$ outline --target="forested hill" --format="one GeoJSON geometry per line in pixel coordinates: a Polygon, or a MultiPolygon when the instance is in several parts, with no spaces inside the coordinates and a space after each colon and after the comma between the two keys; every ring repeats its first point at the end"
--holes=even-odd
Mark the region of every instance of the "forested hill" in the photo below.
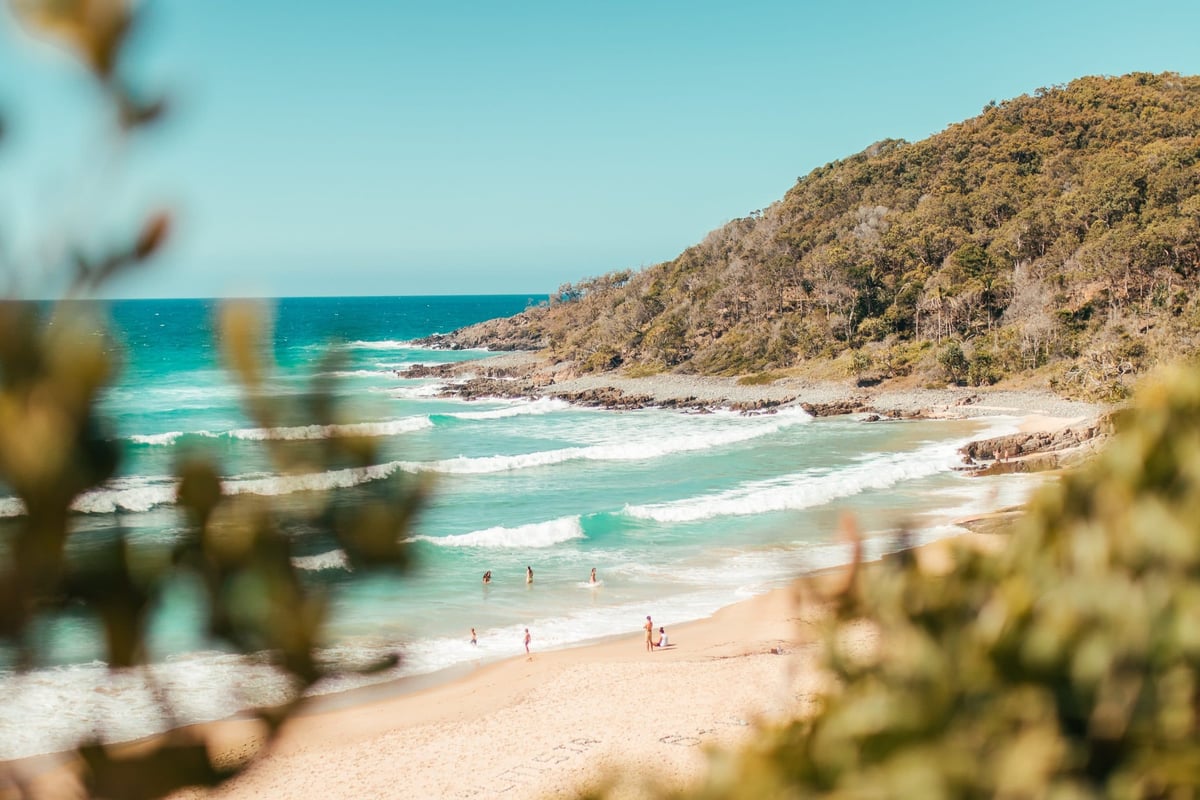
{"type": "Polygon", "coordinates": [[[1116,78],[1088,77],[986,107],[981,114],[918,143],[889,140],[810,172],[774,205],[729,223],[674,259],[639,272],[624,271],[562,287],[548,305],[454,334],[457,344],[546,348],[556,360],[573,360],[580,370],[683,371],[725,375],[821,366],[874,381],[911,374],[912,380],[984,383],[1021,374],[1075,396],[1118,399],[1136,374],[1163,357],[1195,352],[1200,311],[1200,76],[1134,74],[1116,78]]]}

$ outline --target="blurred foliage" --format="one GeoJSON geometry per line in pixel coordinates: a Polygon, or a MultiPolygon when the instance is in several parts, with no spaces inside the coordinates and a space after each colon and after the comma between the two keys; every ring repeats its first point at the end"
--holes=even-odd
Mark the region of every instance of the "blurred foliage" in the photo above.
{"type": "MultiPolygon", "coordinates": [[[[740,374],[800,366],[860,348],[879,356],[898,345],[957,340],[971,353],[978,342],[1008,349],[974,374],[979,382],[1054,365],[1059,372],[1073,371],[1058,390],[1084,398],[1108,399],[1163,355],[1196,348],[1200,299],[1200,77],[1137,73],[1119,77],[1087,77],[986,107],[981,114],[915,144],[890,139],[802,176],[781,201],[729,223],[671,261],[631,274],[627,271],[563,287],[548,306],[527,311],[518,330],[486,322],[466,335],[475,344],[548,347],[553,355],[592,370],[607,368],[586,356],[605,348],[626,368],[638,362],[690,373],[740,374]],[[1147,344],[1148,357],[1116,373],[1098,356],[1126,331],[1137,331],[1147,344]]],[[[932,362],[923,377],[947,379],[932,362]]]]}
{"type": "Polygon", "coordinates": [[[1088,464],[1035,494],[1002,552],[992,554],[960,544],[953,571],[927,569],[909,552],[901,552],[858,574],[834,605],[824,638],[824,665],[835,678],[811,718],[764,731],[740,754],[715,753],[707,782],[677,798],[934,798],[967,797],[1050,798],[1193,798],[1200,790],[1200,372],[1180,368],[1147,385],[1106,449],[1088,464]]]}
{"type": "MultiPolygon", "coordinates": [[[[119,368],[116,346],[102,321],[80,311],[94,306],[8,301],[0,303],[0,483],[21,501],[24,513],[0,523],[0,645],[22,670],[43,664],[46,624],[65,615],[86,616],[103,629],[106,661],[112,671],[134,673],[157,696],[168,728],[182,725],[147,665],[147,627],[167,586],[176,582],[203,587],[203,636],[215,646],[254,655],[275,667],[290,691],[283,704],[251,710],[263,724],[265,748],[300,704],[308,687],[337,669],[318,654],[330,605],[329,590],[305,579],[293,564],[289,531],[301,525],[344,551],[355,570],[405,567],[403,535],[425,492],[422,484],[398,480],[372,482],[353,507],[335,506],[329,494],[314,493],[282,505],[268,497],[223,494],[220,465],[200,454],[180,455],[177,466],[177,506],[183,530],[172,546],[130,538],[115,517],[111,531],[88,533],[89,547],[70,547],[77,532],[71,505],[82,493],[100,487],[117,474],[122,450],[95,407],[119,368]]],[[[65,45],[87,67],[116,111],[122,141],[156,120],[166,106],[162,100],[139,100],[121,69],[121,52],[135,20],[134,5],[118,0],[13,0],[14,11],[31,31],[65,45]]],[[[185,785],[216,785],[243,765],[214,762],[201,733],[175,730],[136,748],[81,742],[76,763],[88,794],[112,798],[159,798],[185,785]]],[[[267,386],[273,371],[267,309],[232,303],[223,309],[218,333],[225,362],[242,390],[247,414],[258,427],[272,428],[294,415],[320,426],[341,422],[328,379],[316,378],[307,394],[286,405],[267,386]]],[[[151,258],[169,238],[170,214],[156,210],[105,253],[74,251],[62,265],[70,297],[85,297],[118,274],[151,258]]],[[[362,468],[377,463],[374,439],[333,435],[301,447],[263,441],[274,470],[284,475],[362,468]]],[[[0,765],[0,783],[30,793],[29,776],[12,765],[0,765]]],[[[330,374],[338,365],[325,362],[315,374],[330,374]]]]}

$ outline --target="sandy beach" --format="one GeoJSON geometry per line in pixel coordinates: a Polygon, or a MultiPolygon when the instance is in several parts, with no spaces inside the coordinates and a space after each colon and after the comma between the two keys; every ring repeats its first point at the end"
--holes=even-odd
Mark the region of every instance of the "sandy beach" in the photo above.
{"type": "MultiPolygon", "coordinates": [[[[843,571],[833,571],[728,607],[709,619],[668,627],[671,643],[667,649],[646,653],[640,633],[588,646],[521,657],[481,668],[467,677],[439,687],[337,710],[307,714],[293,721],[271,755],[215,793],[185,792],[178,798],[386,798],[571,797],[591,787],[610,785],[618,797],[643,797],[654,784],[678,789],[703,776],[711,747],[732,748],[749,741],[758,726],[806,714],[823,684],[819,666],[820,624],[827,607],[820,597],[844,581],[843,571]]],[[[219,751],[240,753],[255,734],[249,722],[214,725],[219,751]]],[[[953,568],[950,539],[916,549],[927,569],[938,571],[953,568]]],[[[992,548],[1004,545],[1002,535],[965,534],[956,541],[992,548]]]]}
{"type": "MultiPolygon", "coordinates": [[[[216,792],[185,791],[176,798],[390,798],[569,797],[606,782],[617,782],[619,797],[643,797],[647,785],[683,786],[703,775],[710,747],[735,747],[753,737],[756,726],[805,714],[820,689],[819,632],[824,606],[812,587],[842,580],[835,571],[724,608],[709,619],[685,623],[654,617],[654,627],[665,626],[672,644],[646,653],[638,619],[629,619],[630,634],[570,649],[544,652],[532,630],[532,655],[477,666],[440,684],[412,692],[412,684],[378,688],[347,697],[323,699],[288,723],[271,753],[216,792]]],[[[1051,431],[1092,418],[1100,409],[1038,392],[943,391],[883,395],[881,404],[960,416],[987,414],[1021,415],[1023,432],[1051,431]]],[[[714,402],[741,398],[724,379],[666,378],[639,379],[631,390],[660,397],[710,394],[714,402]]],[[[218,757],[233,761],[255,748],[262,735],[254,722],[233,720],[206,725],[218,757]]],[[[918,549],[932,568],[946,569],[949,546],[946,540],[918,549]]],[[[989,547],[1003,546],[1003,535],[963,534],[989,547]]],[[[775,397],[762,387],[741,387],[749,398],[775,397]]],[[[831,395],[800,391],[796,401],[831,395]]]]}

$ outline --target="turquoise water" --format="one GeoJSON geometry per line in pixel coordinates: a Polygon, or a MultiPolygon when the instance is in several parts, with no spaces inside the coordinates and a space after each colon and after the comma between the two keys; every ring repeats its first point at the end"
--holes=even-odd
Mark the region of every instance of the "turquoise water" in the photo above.
{"type": "MultiPolygon", "coordinates": [[[[180,447],[206,447],[222,460],[226,491],[273,495],[282,505],[303,500],[301,487],[328,486],[339,503],[351,503],[371,482],[401,471],[435,476],[433,500],[412,532],[419,570],[400,579],[363,578],[348,570],[342,554],[302,529],[292,531],[297,564],[311,580],[340,588],[328,644],[329,656],[360,660],[402,651],[402,664],[376,681],[520,653],[523,629],[530,628],[536,649],[563,647],[604,636],[636,631],[647,613],[667,628],[776,586],[805,571],[845,562],[847,547],[832,540],[842,514],[854,513],[876,553],[886,549],[902,523],[926,540],[952,534],[955,516],[1021,500],[1037,481],[1019,477],[969,479],[954,471],[957,447],[973,438],[1013,429],[1014,420],[863,422],[853,418],[813,419],[797,408],[752,417],[725,411],[703,414],[652,409],[616,412],[574,408],[553,400],[462,401],[437,397],[438,382],[404,378],[407,366],[482,358],[487,352],[424,350],[412,339],[521,310],[541,297],[488,297],[287,299],[272,304],[274,355],[280,369],[270,389],[279,396],[301,395],[330,352],[338,354],[337,393],[357,433],[376,437],[379,465],[368,474],[332,472],[297,479],[273,474],[262,447],[263,439],[309,441],[324,434],[300,415],[271,430],[256,429],[244,415],[211,339],[212,301],[121,301],[108,309],[123,345],[125,368],[102,404],[125,453],[119,478],[76,502],[77,547],[121,522],[136,540],[170,542],[182,529],[173,507],[172,465],[180,447]],[[528,565],[536,575],[532,586],[523,579],[528,565]],[[490,586],[480,582],[485,569],[494,573],[490,586]],[[470,628],[478,630],[478,645],[469,645],[470,628]],[[586,582],[593,567],[601,583],[586,582]]],[[[45,633],[55,647],[51,661],[31,674],[0,673],[0,759],[60,749],[88,730],[116,740],[145,734],[164,726],[146,690],[131,676],[114,677],[98,662],[101,646],[86,622],[70,620],[45,633]]],[[[194,592],[182,585],[166,598],[152,625],[156,675],[188,721],[233,714],[246,702],[280,698],[278,677],[246,660],[210,649],[196,636],[194,592]]],[[[342,678],[317,686],[318,693],[348,688],[363,679],[342,678]]],[[[20,514],[19,502],[0,496],[0,515],[20,514]]]]}

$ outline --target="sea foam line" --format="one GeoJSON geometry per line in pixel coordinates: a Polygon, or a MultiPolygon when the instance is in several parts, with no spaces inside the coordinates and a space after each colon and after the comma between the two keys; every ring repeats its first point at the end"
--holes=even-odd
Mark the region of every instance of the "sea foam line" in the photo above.
{"type": "MultiPolygon", "coordinates": [[[[465,457],[429,462],[393,461],[375,465],[304,474],[259,476],[234,476],[222,482],[223,492],[228,495],[247,494],[274,496],[306,491],[323,491],[348,488],[389,477],[398,471],[414,473],[428,472],[448,474],[487,474],[547,466],[578,460],[611,461],[647,460],[677,453],[705,450],[746,441],[776,432],[785,427],[810,418],[805,415],[791,414],[768,417],[772,422],[712,432],[676,436],[648,442],[590,445],[514,455],[465,457]]],[[[120,478],[104,488],[88,492],[78,498],[71,508],[82,513],[112,513],[118,510],[140,512],[175,502],[176,485],[172,478],[120,478]]],[[[14,516],[25,511],[17,500],[0,500],[0,516],[14,516]]],[[[432,424],[428,417],[411,417],[397,422],[417,420],[422,427],[432,424]]],[[[331,426],[309,426],[295,429],[276,429],[306,432],[331,426]]],[[[361,425],[386,425],[390,423],[364,423],[361,425]]],[[[255,429],[247,429],[244,433],[255,435],[255,429]]]]}
{"type": "Polygon", "coordinates": [[[172,446],[180,437],[189,436],[217,439],[223,438],[248,441],[285,440],[318,440],[341,436],[385,437],[430,428],[434,423],[426,416],[416,416],[383,421],[269,428],[246,428],[220,432],[202,430],[186,432],[178,431],[155,434],[134,434],[129,437],[132,442],[153,446],[172,446]]]}
{"type": "Polygon", "coordinates": [[[852,496],[868,490],[887,488],[903,481],[912,480],[951,470],[962,461],[957,452],[962,442],[931,444],[910,452],[895,454],[875,453],[865,456],[856,465],[832,471],[810,470],[790,476],[746,483],[740,486],[712,494],[655,504],[625,506],[624,512],[632,517],[663,522],[688,522],[723,516],[736,516],[804,509],[822,505],[836,499],[852,496]]]}
{"type": "Polygon", "coordinates": [[[250,441],[279,440],[317,440],[340,436],[385,437],[427,429],[434,426],[433,415],[468,420],[484,421],[526,415],[542,415],[569,408],[569,403],[553,398],[541,398],[536,400],[517,403],[499,408],[477,411],[450,412],[442,414],[406,417],[386,421],[266,428],[247,428],[218,432],[204,430],[190,431],[173,431],[155,434],[134,434],[128,438],[134,443],[151,446],[171,446],[184,436],[218,439],[223,438],[250,441]]]}
{"type": "Polygon", "coordinates": [[[296,556],[291,558],[291,562],[296,568],[308,571],[320,571],[334,569],[351,570],[346,553],[339,548],[328,552],[307,556],[296,556]]]}
{"type": "Polygon", "coordinates": [[[585,538],[580,516],[575,515],[542,522],[532,523],[513,527],[497,526],[464,534],[441,536],[420,535],[412,537],[412,541],[422,541],[445,547],[518,548],[545,548],[571,540],[585,538]]]}
{"type": "Polygon", "coordinates": [[[402,468],[413,471],[426,471],[450,474],[484,474],[547,466],[577,460],[610,461],[625,461],[648,460],[678,453],[699,451],[747,441],[777,432],[785,427],[810,418],[806,415],[791,415],[773,418],[771,423],[712,432],[686,434],[650,441],[603,444],[572,447],[521,454],[474,457],[462,457],[418,464],[406,463],[402,468]]]}
{"type": "Polygon", "coordinates": [[[489,420],[506,418],[525,415],[542,415],[571,408],[570,404],[565,401],[555,398],[539,398],[531,401],[482,411],[449,412],[443,416],[467,420],[489,420]]]}

